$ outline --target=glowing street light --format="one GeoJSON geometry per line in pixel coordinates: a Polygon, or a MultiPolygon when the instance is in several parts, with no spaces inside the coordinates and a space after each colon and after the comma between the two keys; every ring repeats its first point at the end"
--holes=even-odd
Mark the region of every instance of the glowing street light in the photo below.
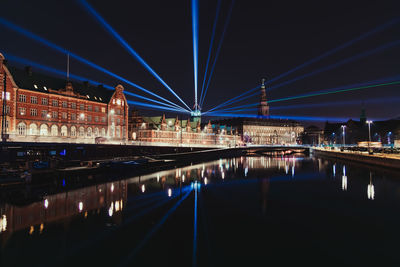
{"type": "Polygon", "coordinates": [[[372,154],[370,150],[371,137],[370,126],[372,122],[373,121],[369,120],[365,122],[368,124],[369,135],[368,150],[369,153],[372,154]]]}
{"type": "Polygon", "coordinates": [[[346,125],[341,125],[343,136],[343,148],[345,145],[345,131],[346,125]]]}

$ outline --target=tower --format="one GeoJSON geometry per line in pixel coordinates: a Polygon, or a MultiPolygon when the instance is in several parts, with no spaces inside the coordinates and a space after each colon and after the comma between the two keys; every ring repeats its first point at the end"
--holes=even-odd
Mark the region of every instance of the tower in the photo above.
{"type": "Polygon", "coordinates": [[[269,107],[267,102],[266,91],[265,83],[266,79],[264,78],[262,78],[261,83],[261,95],[260,102],[258,106],[258,117],[261,118],[269,117],[269,107]]]}

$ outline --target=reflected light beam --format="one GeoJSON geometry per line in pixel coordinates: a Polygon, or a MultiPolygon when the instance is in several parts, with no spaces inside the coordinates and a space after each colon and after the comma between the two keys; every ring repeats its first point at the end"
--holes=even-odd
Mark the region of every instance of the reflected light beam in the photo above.
{"type": "Polygon", "coordinates": [[[169,217],[181,204],[190,194],[192,190],[189,186],[184,190],[187,190],[187,193],[170,208],[156,225],[148,232],[144,238],[136,247],[127,257],[120,265],[121,266],[127,266],[135,257],[138,253],[149,240],[160,228],[166,221],[169,217]]]}
{"type": "Polygon", "coordinates": [[[106,30],[109,33],[135,58],[138,62],[144,66],[146,70],[147,70],[162,84],[183,104],[189,109],[187,110],[191,110],[189,107],[172,89],[145,61],[113,28],[101,17],[99,13],[92,8],[85,0],[78,0],[79,3],[98,21],[106,30]]]}

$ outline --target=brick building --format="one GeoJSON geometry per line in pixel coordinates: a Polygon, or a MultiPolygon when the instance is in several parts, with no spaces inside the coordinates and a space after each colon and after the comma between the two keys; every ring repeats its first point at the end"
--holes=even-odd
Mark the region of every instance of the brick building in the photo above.
{"type": "MultiPolygon", "coordinates": [[[[101,136],[102,142],[117,143],[125,143],[128,137],[128,107],[122,85],[117,85],[114,90],[108,90],[102,86],[92,86],[85,82],[81,84],[33,72],[30,67],[26,67],[24,70],[6,66],[3,55],[0,54],[0,68],[1,82],[0,87],[2,104],[5,95],[6,98],[6,132],[9,141],[44,142],[89,143],[95,143],[101,136]],[[3,86],[4,76],[6,74],[6,94],[3,86]]],[[[4,114],[0,109],[0,115],[4,114]]]]}

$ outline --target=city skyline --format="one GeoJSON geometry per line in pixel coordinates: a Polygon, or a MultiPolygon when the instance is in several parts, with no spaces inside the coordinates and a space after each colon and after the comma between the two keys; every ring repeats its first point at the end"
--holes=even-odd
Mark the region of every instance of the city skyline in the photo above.
{"type": "MultiPolygon", "coordinates": [[[[271,79],[340,45],[395,19],[395,7],[399,5],[394,1],[387,1],[381,6],[352,3],[345,6],[339,3],[328,10],[314,4],[305,4],[285,13],[284,4],[273,3],[268,9],[263,3],[244,3],[237,0],[232,9],[232,13],[203,108],[203,112],[258,85],[262,76],[271,79]]],[[[88,2],[149,64],[192,109],[193,105],[193,65],[190,2],[165,3],[156,1],[151,3],[137,3],[131,4],[116,2],[110,7],[102,3],[88,2]]],[[[124,77],[178,104],[178,100],[172,95],[122,48],[76,1],[56,4],[49,1],[32,4],[26,1],[6,1],[3,18],[45,38],[124,77]],[[18,6],[25,6],[18,11],[18,6]]],[[[396,74],[396,59],[399,55],[397,43],[370,55],[283,86],[278,90],[270,88],[357,55],[396,42],[394,37],[398,30],[398,24],[394,24],[322,60],[293,73],[267,87],[267,101],[391,77],[396,74]]],[[[397,84],[382,87],[274,103],[270,103],[272,115],[307,117],[319,117],[321,122],[330,118],[359,118],[363,101],[369,118],[390,119],[400,116],[399,106],[383,104],[400,96],[397,84]],[[306,105],[301,109],[291,109],[297,105],[306,105]],[[315,103],[328,105],[315,108],[315,103]]],[[[2,49],[5,55],[11,54],[62,70],[66,69],[66,56],[55,52],[39,43],[15,33],[1,25],[0,30],[7,38],[2,49]]],[[[217,2],[199,2],[199,89],[202,81],[217,2]]],[[[70,66],[71,73],[91,78],[96,81],[114,86],[120,82],[71,59],[70,66]]],[[[222,2],[213,49],[214,54],[232,2],[222,2]]],[[[233,104],[227,108],[259,102],[258,94],[241,102],[233,104]]],[[[122,83],[127,90],[137,93],[142,92],[122,83]]],[[[9,64],[18,65],[10,59],[9,64]]],[[[159,110],[150,114],[161,114],[159,110]]]]}

